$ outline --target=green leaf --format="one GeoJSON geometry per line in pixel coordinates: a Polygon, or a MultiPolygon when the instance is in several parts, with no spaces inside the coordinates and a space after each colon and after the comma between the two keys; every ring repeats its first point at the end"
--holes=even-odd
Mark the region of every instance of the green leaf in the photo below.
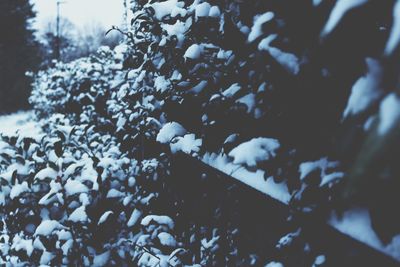
{"type": "Polygon", "coordinates": [[[69,138],[71,138],[73,134],[77,131],[77,129],[74,125],[72,128],[72,129],[69,134],[69,138]]]}
{"type": "Polygon", "coordinates": [[[21,164],[21,165],[25,165],[25,161],[26,162],[24,158],[23,157],[18,155],[18,157],[17,155],[15,159],[16,161],[17,162],[21,164]]]}
{"type": "Polygon", "coordinates": [[[67,141],[66,140],[65,134],[62,132],[58,130],[56,130],[55,133],[61,140],[63,142],[67,141]]]}
{"type": "Polygon", "coordinates": [[[93,166],[95,169],[100,161],[97,157],[93,156],[94,157],[91,157],[93,161],[93,166]]]}
{"type": "Polygon", "coordinates": [[[13,170],[15,171],[12,173],[11,181],[11,185],[15,185],[17,180],[17,170],[13,170]]]}
{"type": "Polygon", "coordinates": [[[57,156],[58,157],[60,158],[62,156],[63,152],[63,142],[61,141],[57,141],[59,142],[54,143],[54,147],[55,153],[57,156]]]}
{"type": "Polygon", "coordinates": [[[0,156],[3,158],[9,163],[11,162],[11,158],[10,155],[9,155],[5,153],[1,153],[0,156]]]}
{"type": "Polygon", "coordinates": [[[0,178],[0,185],[5,186],[9,184],[9,182],[5,179],[1,177],[0,178]]]}
{"type": "Polygon", "coordinates": [[[49,161],[48,164],[48,166],[56,171],[59,171],[59,168],[56,163],[52,162],[49,161]]]}
{"type": "Polygon", "coordinates": [[[35,141],[31,138],[24,138],[23,141],[23,149],[26,151],[28,151],[30,147],[30,145],[35,141]]]}

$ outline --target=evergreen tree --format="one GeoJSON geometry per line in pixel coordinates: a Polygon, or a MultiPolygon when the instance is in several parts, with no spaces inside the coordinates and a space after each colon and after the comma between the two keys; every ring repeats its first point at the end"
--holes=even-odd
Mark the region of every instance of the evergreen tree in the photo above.
{"type": "Polygon", "coordinates": [[[32,21],[35,16],[32,5],[29,0],[2,0],[0,3],[0,112],[8,112],[28,108],[28,99],[31,89],[31,79],[25,75],[26,73],[35,69],[39,60],[38,46],[34,36],[34,31],[32,28],[32,21]]]}

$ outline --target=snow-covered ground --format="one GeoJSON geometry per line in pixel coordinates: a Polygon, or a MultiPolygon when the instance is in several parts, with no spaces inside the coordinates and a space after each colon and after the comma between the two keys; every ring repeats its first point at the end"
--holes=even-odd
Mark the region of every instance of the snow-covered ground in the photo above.
{"type": "Polygon", "coordinates": [[[31,111],[20,111],[12,114],[0,116],[0,134],[7,135],[12,135],[18,132],[20,136],[32,137],[37,136],[40,132],[40,127],[32,120],[33,112],[31,111]]]}

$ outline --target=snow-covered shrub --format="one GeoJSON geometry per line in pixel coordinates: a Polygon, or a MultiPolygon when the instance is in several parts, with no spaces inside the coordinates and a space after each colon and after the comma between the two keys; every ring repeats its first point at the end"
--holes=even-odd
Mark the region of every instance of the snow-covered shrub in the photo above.
{"type": "MultiPolygon", "coordinates": [[[[297,1],[289,4],[284,1],[255,1],[251,5],[242,1],[131,1],[130,27],[126,33],[120,30],[126,37],[126,41],[114,50],[102,48],[94,55],[67,64],[59,63],[53,68],[38,73],[30,100],[46,134],[35,139],[5,137],[0,145],[2,188],[0,198],[4,216],[1,249],[3,262],[33,262],[37,264],[118,265],[122,263],[150,266],[158,262],[162,265],[172,257],[183,254],[185,245],[179,237],[193,233],[176,233],[169,226],[150,219],[156,207],[169,200],[162,192],[167,178],[170,152],[182,151],[201,158],[212,153],[220,155],[238,170],[263,171],[265,177],[288,188],[291,208],[296,212],[314,212],[322,217],[329,214],[334,202],[345,193],[347,199],[356,196],[361,205],[370,205],[369,196],[381,204],[370,207],[374,218],[382,219],[382,206],[393,207],[399,187],[394,178],[398,164],[389,152],[397,154],[399,105],[394,76],[398,74],[394,66],[398,17],[395,17],[388,44],[385,49],[388,8],[369,1],[339,1],[334,5],[328,1],[297,1]],[[354,19],[346,17],[353,8],[362,8],[361,22],[350,24],[354,19]],[[373,194],[374,188],[383,193],[387,189],[389,197],[383,199],[373,194]],[[376,10],[382,11],[371,21],[367,15],[376,10]],[[50,230],[48,234],[41,234],[41,229],[50,230]]],[[[202,250],[189,252],[204,255],[197,263],[218,266],[215,256],[219,240],[215,231],[210,230],[199,239],[202,250]]],[[[384,242],[400,231],[394,226],[378,231],[384,242]]],[[[192,256],[184,263],[195,264],[192,256]]]]}

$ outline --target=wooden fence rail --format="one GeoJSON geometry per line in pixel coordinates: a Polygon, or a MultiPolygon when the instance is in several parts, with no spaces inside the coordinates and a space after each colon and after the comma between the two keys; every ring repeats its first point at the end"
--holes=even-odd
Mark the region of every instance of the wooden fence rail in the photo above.
{"type": "MultiPolygon", "coordinates": [[[[290,214],[287,206],[244,184],[216,169],[186,154],[179,153],[172,159],[172,174],[167,183],[167,187],[181,202],[177,223],[177,227],[186,228],[188,222],[222,229],[222,240],[228,240],[229,230],[233,227],[238,230],[234,239],[235,244],[238,248],[238,253],[252,253],[270,258],[276,257],[276,244],[282,236],[301,227],[302,232],[313,251],[324,254],[327,260],[325,266],[400,266],[399,262],[388,256],[348,236],[341,233],[325,222],[308,217],[297,219],[295,223],[287,220],[290,214]]],[[[295,253],[285,256],[290,265],[297,266],[307,266],[307,263],[301,261],[295,253]]],[[[235,266],[229,260],[228,251],[222,251],[221,257],[225,257],[225,266],[235,266]]]]}

